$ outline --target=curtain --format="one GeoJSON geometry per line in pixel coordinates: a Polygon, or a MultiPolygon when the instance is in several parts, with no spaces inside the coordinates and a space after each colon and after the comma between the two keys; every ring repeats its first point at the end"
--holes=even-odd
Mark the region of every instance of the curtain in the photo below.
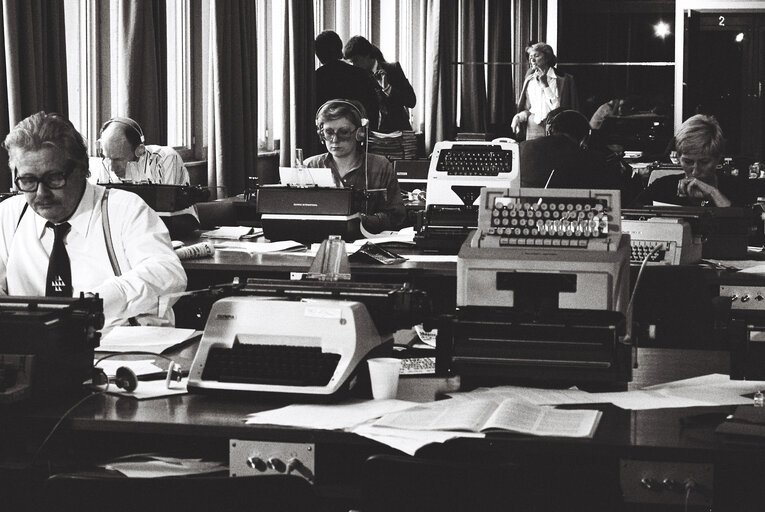
{"type": "Polygon", "coordinates": [[[117,0],[117,32],[115,40],[117,55],[115,65],[117,78],[116,83],[117,112],[110,114],[127,116],[138,122],[144,133],[147,144],[158,144],[163,145],[167,143],[167,89],[166,85],[167,53],[166,9],[165,0],[145,0],[138,2],[131,0],[117,0]]]}
{"type": "Polygon", "coordinates": [[[460,46],[460,58],[464,63],[459,66],[461,82],[461,131],[482,133],[486,131],[486,87],[484,61],[484,2],[460,2],[461,7],[460,46]]]}
{"type": "MultiPolygon", "coordinates": [[[[0,103],[0,129],[3,138],[19,121],[36,112],[42,110],[68,115],[66,68],[66,50],[64,24],[64,0],[2,0],[2,20],[4,36],[2,40],[2,65],[0,69],[0,88],[6,99],[0,103]]],[[[0,191],[10,190],[11,180],[5,151],[0,160],[0,191]]]]}
{"type": "Polygon", "coordinates": [[[258,144],[257,131],[257,51],[256,28],[256,3],[248,0],[212,0],[210,7],[210,73],[208,119],[208,184],[212,190],[211,198],[237,195],[245,190],[248,172],[255,172],[257,165],[258,144]]]}
{"type": "Polygon", "coordinates": [[[314,37],[314,22],[313,3],[302,0],[287,0],[286,5],[284,36],[283,97],[280,165],[289,167],[293,165],[295,149],[299,148],[303,149],[304,157],[318,153],[319,148],[315,125],[314,107],[315,99],[315,56],[313,47],[314,37]]]}
{"type": "Polygon", "coordinates": [[[427,155],[431,152],[437,141],[454,140],[456,105],[456,77],[453,64],[456,60],[457,8],[458,3],[450,0],[427,0],[424,24],[427,28],[425,44],[426,51],[425,74],[427,101],[425,108],[425,147],[427,155]]]}
{"type": "Polygon", "coordinates": [[[489,0],[488,12],[490,13],[488,31],[488,62],[497,64],[490,64],[488,68],[488,130],[498,136],[509,136],[512,132],[510,125],[516,110],[515,90],[513,84],[513,47],[512,12],[512,4],[504,0],[489,0]]]}
{"type": "Polygon", "coordinates": [[[514,77],[516,91],[520,92],[525,75],[529,67],[526,49],[530,43],[544,41],[546,37],[547,0],[514,0],[515,8],[515,18],[513,47],[515,56],[515,61],[519,63],[518,70],[514,77]]]}

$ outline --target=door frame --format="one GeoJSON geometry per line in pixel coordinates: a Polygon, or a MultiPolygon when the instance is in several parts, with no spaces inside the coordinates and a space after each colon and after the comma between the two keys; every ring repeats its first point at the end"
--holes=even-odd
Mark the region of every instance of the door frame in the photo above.
{"type": "Polygon", "coordinates": [[[674,96],[674,132],[676,133],[683,121],[683,85],[685,60],[684,43],[685,30],[684,30],[686,13],[690,10],[705,12],[760,12],[765,14],[765,0],[677,0],[675,16],[675,73],[674,96]]]}

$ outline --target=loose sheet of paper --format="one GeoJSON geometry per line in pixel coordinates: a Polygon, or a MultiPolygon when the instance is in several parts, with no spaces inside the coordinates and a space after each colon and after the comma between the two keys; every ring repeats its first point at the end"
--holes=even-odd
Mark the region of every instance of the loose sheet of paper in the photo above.
{"type": "Polygon", "coordinates": [[[391,412],[400,411],[417,405],[418,403],[392,399],[387,400],[360,400],[337,404],[296,404],[273,410],[247,415],[246,424],[267,424],[331,430],[349,428],[379,417],[391,412]]]}
{"type": "Polygon", "coordinates": [[[115,352],[142,351],[156,353],[161,353],[184,342],[194,335],[195,330],[158,326],[117,326],[101,339],[100,346],[96,348],[98,352],[115,352]]]}

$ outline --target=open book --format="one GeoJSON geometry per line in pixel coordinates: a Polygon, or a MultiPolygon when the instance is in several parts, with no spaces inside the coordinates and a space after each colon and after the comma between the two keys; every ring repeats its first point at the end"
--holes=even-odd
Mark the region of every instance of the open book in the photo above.
{"type": "Polygon", "coordinates": [[[374,425],[379,426],[413,430],[439,430],[487,432],[507,431],[542,436],[576,437],[592,438],[603,412],[596,410],[574,410],[556,409],[508,399],[498,404],[490,400],[471,401],[451,399],[413,408],[401,412],[388,414],[376,421],[374,425]]]}

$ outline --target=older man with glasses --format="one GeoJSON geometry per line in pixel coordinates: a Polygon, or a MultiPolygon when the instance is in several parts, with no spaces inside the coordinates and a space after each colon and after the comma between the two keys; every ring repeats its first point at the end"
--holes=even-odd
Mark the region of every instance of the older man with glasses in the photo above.
{"type": "Polygon", "coordinates": [[[173,325],[174,319],[171,308],[160,308],[160,297],[185,290],[186,275],[171,245],[167,228],[138,195],[119,190],[110,190],[88,182],[88,156],[84,140],[68,119],[56,114],[39,112],[25,119],[13,128],[4,141],[17,190],[24,194],[0,202],[0,294],[35,296],[78,296],[82,293],[97,294],[103,299],[105,322],[104,331],[121,324],[173,325]]]}

